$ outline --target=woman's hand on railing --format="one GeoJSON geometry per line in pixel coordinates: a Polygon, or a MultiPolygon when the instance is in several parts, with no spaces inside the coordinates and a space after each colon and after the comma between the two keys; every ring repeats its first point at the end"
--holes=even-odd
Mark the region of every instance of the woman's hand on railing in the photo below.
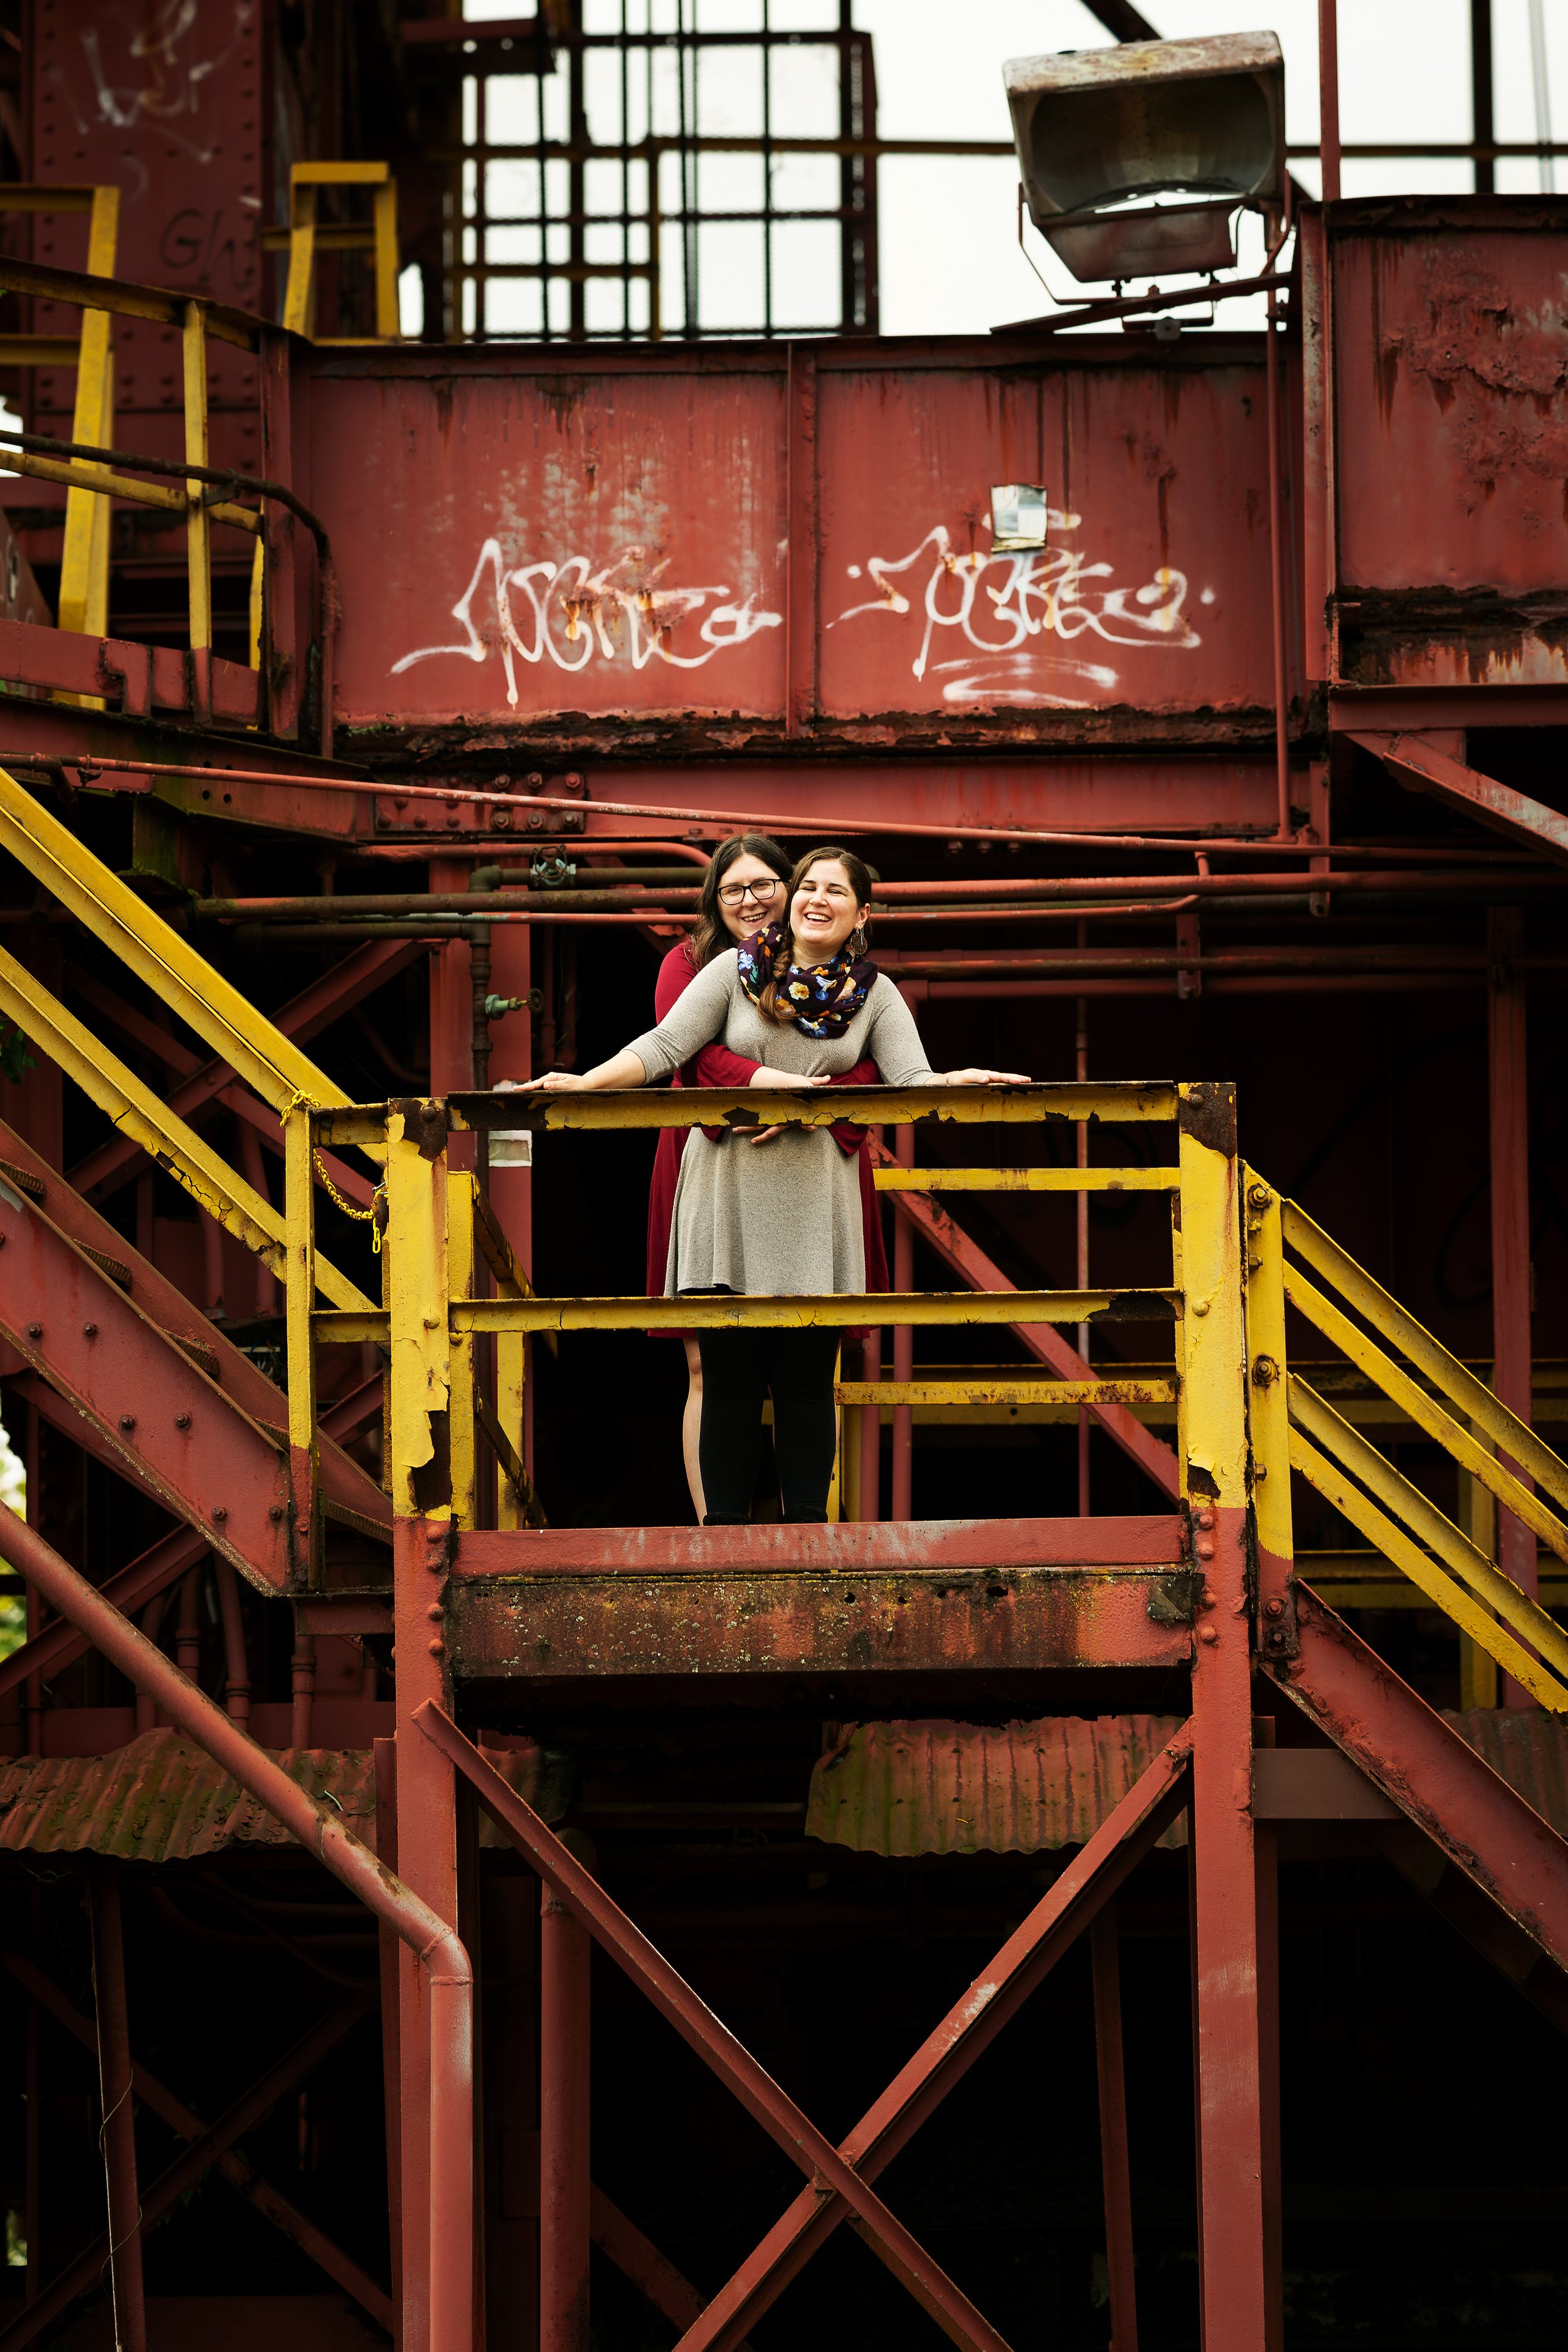
{"type": "Polygon", "coordinates": [[[609,1059],[581,1074],[554,1069],[524,1082],[501,1081],[496,1091],[557,1091],[639,1088],[647,1083],[647,1072],[640,1057],[629,1048],[623,1048],[609,1059]]]}
{"type": "MultiPolygon", "coordinates": [[[[831,1083],[827,1075],[809,1075],[784,1071],[760,1064],[748,1083],[750,1087],[775,1091],[808,1087],[826,1087],[831,1083]]],[[[754,1147],[766,1144],[786,1131],[783,1126],[773,1126],[749,1135],[748,1141],[754,1147]]]]}
{"type": "Polygon", "coordinates": [[[1033,1084],[1033,1080],[1026,1074],[979,1067],[964,1067],[939,1075],[939,1082],[951,1085],[968,1086],[986,1084],[1033,1084]]]}

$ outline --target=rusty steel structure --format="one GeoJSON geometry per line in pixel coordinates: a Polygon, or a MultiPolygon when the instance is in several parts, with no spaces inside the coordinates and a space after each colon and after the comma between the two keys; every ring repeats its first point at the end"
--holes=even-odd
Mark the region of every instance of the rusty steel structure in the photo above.
{"type": "MultiPolygon", "coordinates": [[[[1272,37],[1172,45],[1123,0],[1094,0],[1114,48],[1087,66],[1022,60],[1014,92],[1152,90],[1247,68],[1268,91],[1261,273],[1099,293],[982,338],[879,335],[872,42],[837,0],[812,33],[547,0],[526,19],[198,0],[145,29],[99,0],[28,0],[0,25],[5,604],[0,622],[0,1399],[22,1486],[0,1509],[0,1966],[6,1980],[0,2347],[300,2342],[310,2352],[543,2352],[909,2341],[1244,2352],[1560,2341],[1568,1970],[1568,1217],[1561,1195],[1568,702],[1568,199],[1499,194],[1488,0],[1472,2],[1472,194],[1343,195],[1333,0],[1321,7],[1322,201],[1290,183],[1272,37]],[[745,826],[875,861],[874,948],[944,1064],[1006,1063],[1026,1085],[518,1094],[637,1033],[717,842],[745,826]],[[658,1131],[863,1129],[892,1286],[855,1295],[647,1297],[642,1222],[658,1131]],[[787,1524],[764,1471],[749,1526],[694,1526],[680,1471],[681,1330],[814,1325],[841,1333],[828,1524],[787,1524]],[[701,305],[706,157],[761,155],[764,238],[806,215],[838,236],[818,334],[716,335],[701,305]],[[795,43],[837,76],[827,131],[712,131],[697,103],[699,59],[750,47],[769,76],[795,43]],[[487,289],[509,275],[538,286],[540,333],[510,338],[487,289]],[[835,200],[780,200],[778,157],[815,154],[835,200]],[[424,334],[398,332],[403,268],[421,273],[424,334]]],[[[1080,257],[1128,234],[1121,194],[1041,195],[1029,201],[1080,257]]]]}

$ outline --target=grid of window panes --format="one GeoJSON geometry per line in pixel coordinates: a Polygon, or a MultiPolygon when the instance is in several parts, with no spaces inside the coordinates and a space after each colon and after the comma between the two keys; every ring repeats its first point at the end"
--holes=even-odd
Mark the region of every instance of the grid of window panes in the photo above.
{"type": "MultiPolygon", "coordinates": [[[[466,339],[586,340],[877,332],[876,163],[855,148],[876,138],[871,39],[852,26],[852,0],[557,0],[547,69],[523,72],[481,37],[465,58],[462,91],[462,160],[448,264],[448,331],[466,339]]],[[[499,12],[491,0],[469,0],[469,21],[499,12]]]]}

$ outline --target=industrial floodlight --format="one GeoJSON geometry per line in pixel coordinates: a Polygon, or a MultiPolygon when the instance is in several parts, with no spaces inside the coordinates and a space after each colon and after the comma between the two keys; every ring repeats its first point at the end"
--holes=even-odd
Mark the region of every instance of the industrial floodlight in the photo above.
{"type": "Polygon", "coordinates": [[[1261,32],[1188,40],[1140,42],[1010,60],[1003,68],[1025,192],[1032,221],[1079,280],[1125,279],[1145,273],[1214,270],[1235,262],[1232,217],[1240,205],[1266,211],[1282,204],[1285,183],[1283,56],[1276,35],[1261,32]],[[1162,196],[1184,196],[1197,200],[1161,205],[1162,196]]]}

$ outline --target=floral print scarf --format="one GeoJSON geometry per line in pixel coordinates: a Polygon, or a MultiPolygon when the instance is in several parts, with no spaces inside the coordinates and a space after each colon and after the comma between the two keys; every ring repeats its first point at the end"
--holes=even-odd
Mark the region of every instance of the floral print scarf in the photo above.
{"type": "MultiPolygon", "coordinates": [[[[854,953],[848,941],[828,962],[802,966],[791,961],[777,982],[778,1003],[794,1007],[794,1025],[806,1035],[824,1040],[840,1038],[864,1005],[878,977],[877,966],[866,952],[854,953]]],[[[743,989],[751,1001],[756,1003],[774,973],[780,952],[793,945],[784,922],[768,926],[741,944],[738,950],[739,971],[743,989]]]]}

